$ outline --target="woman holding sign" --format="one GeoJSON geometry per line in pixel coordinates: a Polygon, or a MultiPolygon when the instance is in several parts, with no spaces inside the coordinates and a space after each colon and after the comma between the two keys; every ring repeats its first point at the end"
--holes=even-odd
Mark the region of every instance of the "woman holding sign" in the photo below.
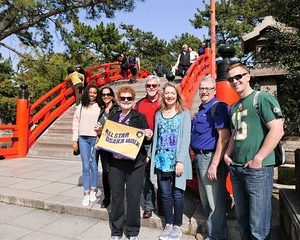
{"type": "Polygon", "coordinates": [[[172,83],[169,82],[164,85],[163,90],[160,111],[157,112],[155,118],[155,124],[151,158],[151,168],[150,172],[151,180],[153,181],[154,172],[157,175],[161,190],[162,202],[166,225],[159,237],[160,240],[169,239],[180,239],[182,233],[181,229],[184,205],[184,194],[187,179],[192,179],[192,168],[189,153],[191,126],[191,121],[189,112],[184,109],[183,99],[182,98],[177,87],[172,83]]]}
{"type": "Polygon", "coordinates": [[[97,122],[99,116],[100,110],[99,102],[100,104],[100,95],[97,86],[94,84],[89,84],[84,91],[82,98],[82,103],[77,106],[73,119],[73,141],[72,145],[73,151],[77,151],[79,146],[82,163],[82,174],[84,193],[84,198],[82,201],[82,206],[88,206],[89,202],[93,202],[97,200],[96,197],[98,177],[98,168],[96,160],[95,148],[94,148],[96,140],[96,133],[94,130],[94,126],[97,122]]]}
{"type": "MultiPolygon", "coordinates": [[[[114,113],[109,116],[108,119],[114,122],[121,123],[121,130],[123,125],[127,125],[136,129],[136,137],[140,138],[143,134],[145,137],[144,142],[141,144],[137,154],[134,158],[128,157],[124,154],[117,153],[111,150],[110,154],[111,158],[109,174],[109,181],[112,195],[111,212],[111,240],[122,238],[123,232],[128,239],[137,239],[140,228],[140,198],[141,198],[147,153],[143,144],[147,142],[151,139],[153,133],[151,129],[149,129],[145,116],[133,109],[135,102],[135,98],[136,94],[133,88],[125,86],[118,89],[117,96],[121,110],[114,113]],[[124,199],[124,194],[126,194],[127,204],[127,211],[125,214],[124,199]]],[[[112,144],[119,144],[124,142],[135,143],[130,139],[126,139],[127,135],[126,130],[124,134],[116,134],[111,131],[104,132],[107,134],[106,139],[112,144]]],[[[127,148],[121,145],[120,145],[120,148],[127,148]]],[[[128,150],[131,147],[129,143],[128,150]]]]}
{"type": "MultiPolygon", "coordinates": [[[[115,100],[115,96],[113,91],[112,88],[106,86],[100,89],[100,94],[101,98],[100,101],[101,109],[97,125],[95,128],[99,134],[101,132],[104,125],[109,116],[119,110],[119,107],[115,100]]],[[[100,155],[101,162],[102,168],[102,180],[104,192],[104,198],[101,204],[101,208],[107,208],[110,203],[111,192],[108,179],[109,167],[109,157],[107,156],[107,152],[102,150],[97,150],[100,155]]],[[[98,157],[97,160],[99,159],[98,157]]]]}

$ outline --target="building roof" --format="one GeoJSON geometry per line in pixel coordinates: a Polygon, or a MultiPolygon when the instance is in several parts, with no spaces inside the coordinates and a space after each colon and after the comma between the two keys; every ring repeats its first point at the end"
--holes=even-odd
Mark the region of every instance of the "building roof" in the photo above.
{"type": "Polygon", "coordinates": [[[263,38],[262,34],[266,29],[271,28],[275,28],[285,32],[288,32],[295,33],[296,29],[291,27],[289,27],[283,23],[278,22],[271,16],[266,16],[260,24],[255,27],[252,31],[242,36],[242,46],[244,53],[248,53],[254,50],[255,50],[257,40],[263,38]]]}

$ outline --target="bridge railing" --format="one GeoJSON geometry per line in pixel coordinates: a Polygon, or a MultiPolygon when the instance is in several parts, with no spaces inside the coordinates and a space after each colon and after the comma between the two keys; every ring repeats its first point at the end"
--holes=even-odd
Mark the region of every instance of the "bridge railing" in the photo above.
{"type": "MultiPolygon", "coordinates": [[[[16,125],[0,125],[0,131],[8,131],[12,133],[7,136],[0,136],[0,143],[5,143],[10,146],[6,148],[0,148],[0,159],[9,159],[19,157],[25,157],[27,154],[29,149],[44,131],[76,101],[73,95],[73,90],[67,81],[58,85],[42,96],[34,103],[30,107],[30,103],[27,96],[29,96],[26,85],[21,88],[21,93],[17,103],[16,125]]],[[[122,79],[119,63],[118,62],[114,62],[100,65],[86,69],[87,77],[87,82],[94,80],[98,86],[114,81],[122,79]]],[[[150,73],[142,67],[137,77],[142,78],[147,77],[150,73]]]]}

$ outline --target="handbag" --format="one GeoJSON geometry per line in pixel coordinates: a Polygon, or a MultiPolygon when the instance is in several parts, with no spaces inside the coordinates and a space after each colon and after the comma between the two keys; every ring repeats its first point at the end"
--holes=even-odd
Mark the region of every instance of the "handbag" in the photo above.
{"type": "Polygon", "coordinates": [[[80,151],[79,142],[77,141],[78,146],[77,151],[73,151],[73,155],[76,156],[80,154],[80,151]]]}

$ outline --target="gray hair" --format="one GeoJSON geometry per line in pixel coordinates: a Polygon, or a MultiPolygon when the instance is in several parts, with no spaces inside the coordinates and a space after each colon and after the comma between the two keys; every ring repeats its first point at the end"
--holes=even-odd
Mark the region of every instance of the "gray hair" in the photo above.
{"type": "Polygon", "coordinates": [[[149,75],[146,79],[146,84],[150,81],[154,79],[156,80],[158,85],[160,84],[160,78],[158,76],[154,75],[149,75]]]}
{"type": "Polygon", "coordinates": [[[206,75],[202,80],[200,83],[200,86],[202,82],[208,82],[212,84],[213,88],[216,88],[216,82],[214,78],[209,75],[206,75]]]}

